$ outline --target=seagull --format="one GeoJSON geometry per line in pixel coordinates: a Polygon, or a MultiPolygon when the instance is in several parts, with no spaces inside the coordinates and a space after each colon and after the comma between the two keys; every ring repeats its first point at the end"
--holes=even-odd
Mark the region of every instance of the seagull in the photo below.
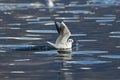
{"type": "Polygon", "coordinates": [[[72,51],[72,47],[73,39],[68,39],[71,35],[71,33],[68,28],[64,22],[58,23],[60,22],[55,22],[55,24],[57,31],[59,35],[55,43],[52,43],[48,41],[46,42],[48,43],[58,50],[59,51],[72,51]]]}
{"type": "Polygon", "coordinates": [[[50,8],[54,7],[54,5],[53,0],[46,0],[48,8],[49,7],[50,8]]]}

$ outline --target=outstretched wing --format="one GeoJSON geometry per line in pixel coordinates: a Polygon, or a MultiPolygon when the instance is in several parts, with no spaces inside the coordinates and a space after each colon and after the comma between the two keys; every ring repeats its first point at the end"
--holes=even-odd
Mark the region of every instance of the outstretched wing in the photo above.
{"type": "Polygon", "coordinates": [[[47,43],[56,48],[55,44],[48,41],[47,42],[47,43]]]}
{"type": "Polygon", "coordinates": [[[58,33],[60,33],[59,37],[57,39],[55,44],[66,43],[68,39],[71,35],[71,33],[68,28],[65,24],[64,22],[60,22],[62,23],[60,25],[56,24],[57,29],[60,29],[58,31],[58,33]],[[58,28],[58,27],[59,27],[60,28],[58,28]]]}

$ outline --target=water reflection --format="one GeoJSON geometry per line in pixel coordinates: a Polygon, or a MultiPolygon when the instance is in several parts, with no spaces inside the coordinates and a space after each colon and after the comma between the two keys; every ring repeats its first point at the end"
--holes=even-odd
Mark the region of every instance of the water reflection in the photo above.
{"type": "Polygon", "coordinates": [[[58,52],[58,54],[56,56],[57,59],[60,59],[64,61],[69,60],[73,59],[72,58],[72,56],[71,52],[58,52]]]}
{"type": "Polygon", "coordinates": [[[65,80],[74,80],[73,75],[72,77],[72,73],[69,68],[72,66],[66,63],[66,62],[70,60],[72,60],[72,56],[71,52],[61,52],[57,54],[56,57],[56,62],[58,62],[62,61],[62,66],[61,71],[62,69],[61,73],[64,77],[65,80]]]}

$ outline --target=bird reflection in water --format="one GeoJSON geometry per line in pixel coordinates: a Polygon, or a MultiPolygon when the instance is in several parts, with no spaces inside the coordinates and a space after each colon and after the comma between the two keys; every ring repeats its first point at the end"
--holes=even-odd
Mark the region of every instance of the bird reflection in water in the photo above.
{"type": "Polygon", "coordinates": [[[71,52],[58,51],[57,58],[58,59],[65,61],[73,59],[72,58],[71,52]]]}
{"type": "Polygon", "coordinates": [[[71,60],[72,59],[72,55],[71,52],[58,51],[57,57],[56,55],[57,60],[61,60],[59,61],[62,62],[61,74],[64,76],[65,80],[74,80],[72,74],[71,70],[70,72],[71,65],[65,62],[71,60]]]}

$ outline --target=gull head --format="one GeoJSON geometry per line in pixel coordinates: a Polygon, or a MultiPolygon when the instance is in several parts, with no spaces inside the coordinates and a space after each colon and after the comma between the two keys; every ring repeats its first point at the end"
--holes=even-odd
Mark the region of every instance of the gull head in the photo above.
{"type": "Polygon", "coordinates": [[[74,42],[73,39],[68,39],[67,44],[66,44],[69,49],[72,49],[72,43],[74,42]]]}
{"type": "Polygon", "coordinates": [[[75,41],[72,39],[68,39],[68,42],[73,43],[75,41]]]}

